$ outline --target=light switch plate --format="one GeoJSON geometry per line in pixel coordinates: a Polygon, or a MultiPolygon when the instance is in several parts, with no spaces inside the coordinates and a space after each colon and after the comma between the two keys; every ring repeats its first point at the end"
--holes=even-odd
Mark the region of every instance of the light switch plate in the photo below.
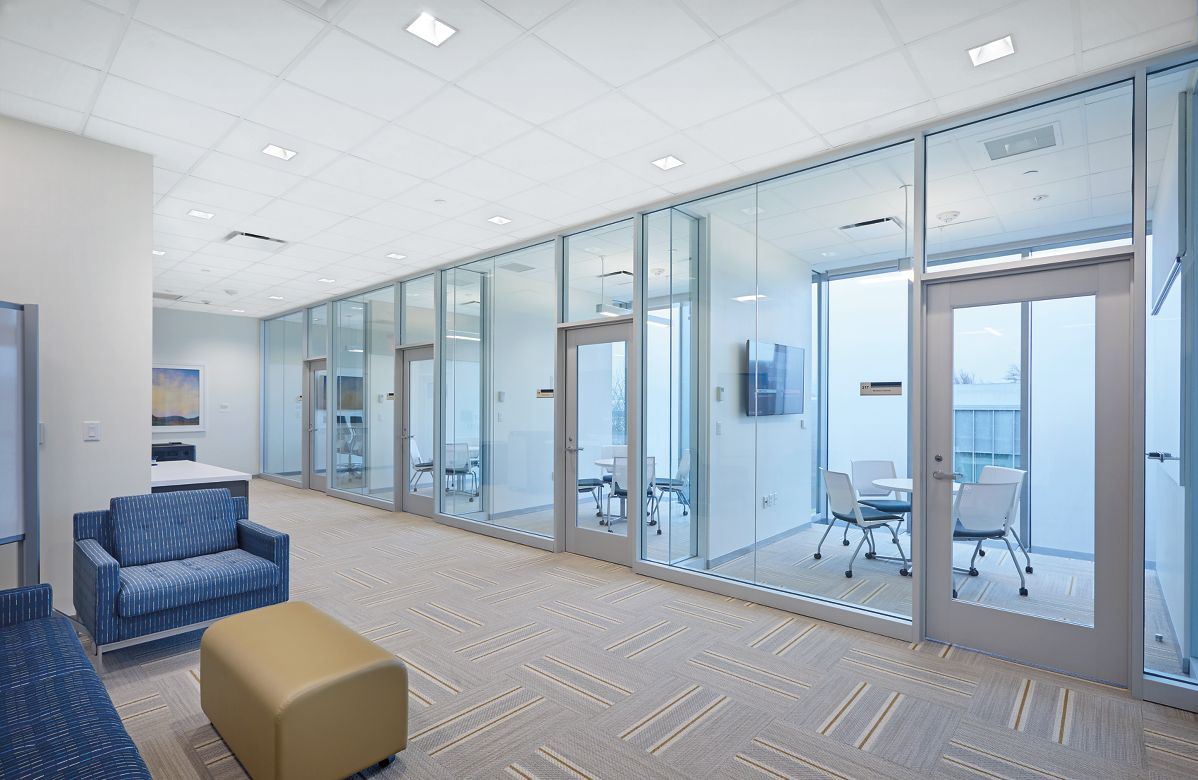
{"type": "Polygon", "coordinates": [[[101,423],[98,421],[84,421],[84,431],[83,440],[86,442],[97,442],[101,440],[101,423]]]}

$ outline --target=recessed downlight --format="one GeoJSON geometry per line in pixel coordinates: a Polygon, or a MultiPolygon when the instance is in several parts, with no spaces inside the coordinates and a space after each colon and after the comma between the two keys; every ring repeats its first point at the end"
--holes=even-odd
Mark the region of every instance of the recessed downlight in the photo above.
{"type": "Polygon", "coordinates": [[[269,300],[274,300],[279,301],[284,300],[283,296],[273,295],[268,297],[269,300]]]}
{"type": "Polygon", "coordinates": [[[331,278],[320,278],[317,282],[328,284],[335,283],[336,280],[331,278]]]}
{"type": "Polygon", "coordinates": [[[664,171],[667,171],[681,166],[686,163],[673,155],[667,155],[667,156],[652,161],[653,165],[664,171]]]}
{"type": "Polygon", "coordinates": [[[191,217],[204,220],[211,220],[215,215],[209,212],[205,212],[197,209],[191,209],[186,213],[191,217]]]}
{"type": "Polygon", "coordinates": [[[1012,37],[1008,35],[995,40],[969,49],[968,53],[972,63],[975,67],[1009,56],[1015,53],[1012,37]]]}
{"type": "Polygon", "coordinates": [[[395,252],[390,253],[386,254],[386,258],[398,261],[405,259],[408,256],[395,252]]]}
{"type": "Polygon", "coordinates": [[[457,29],[436,18],[427,12],[421,12],[417,18],[406,27],[406,31],[435,46],[440,46],[457,32],[457,29]]]}
{"type": "Polygon", "coordinates": [[[242,309],[232,309],[231,311],[234,313],[245,313],[246,310],[242,309]]]}
{"type": "Polygon", "coordinates": [[[155,256],[160,257],[165,255],[166,251],[154,249],[156,250],[152,250],[152,255],[155,256]]]}
{"type": "Polygon", "coordinates": [[[297,155],[296,151],[281,147],[272,143],[268,143],[261,151],[265,154],[285,161],[289,161],[297,155]]]}
{"type": "Polygon", "coordinates": [[[512,220],[503,216],[497,215],[488,219],[487,221],[497,225],[505,225],[511,223],[512,220]]]}
{"type": "Polygon", "coordinates": [[[732,300],[739,302],[752,302],[766,299],[767,296],[760,294],[746,294],[748,295],[735,296],[732,300]]]}

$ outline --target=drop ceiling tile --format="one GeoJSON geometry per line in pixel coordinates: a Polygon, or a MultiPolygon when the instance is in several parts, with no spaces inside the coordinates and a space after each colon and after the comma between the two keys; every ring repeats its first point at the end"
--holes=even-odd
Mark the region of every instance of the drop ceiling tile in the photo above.
{"type": "Polygon", "coordinates": [[[455,86],[440,92],[399,122],[402,127],[470,154],[481,154],[529,130],[531,125],[455,86]]]}
{"type": "Polygon", "coordinates": [[[644,190],[650,185],[648,178],[635,175],[609,162],[602,162],[596,165],[551,181],[548,185],[562,190],[588,203],[603,202],[644,190]]]}
{"type": "Polygon", "coordinates": [[[910,128],[930,120],[937,116],[936,104],[928,100],[887,113],[872,117],[865,121],[826,132],[824,137],[832,147],[846,146],[857,142],[880,137],[904,129],[910,128]]]}
{"type": "Polygon", "coordinates": [[[1130,166],[1132,162],[1132,150],[1130,138],[1121,138],[1117,137],[1088,145],[1088,167],[1091,172],[1101,172],[1130,166]]]}
{"type": "Polygon", "coordinates": [[[909,54],[926,85],[936,97],[968,89],[1055,61],[1074,52],[1074,24],[1071,0],[1025,0],[999,11],[922,39],[908,47],[909,54]],[[971,62],[967,49],[1011,34],[1016,49],[1015,54],[975,67],[971,62]]]}
{"type": "Polygon", "coordinates": [[[319,181],[380,199],[390,198],[419,183],[417,178],[351,155],[345,155],[318,173],[314,178],[319,181]]]}
{"type": "Polygon", "coordinates": [[[198,222],[185,216],[187,210],[170,209],[170,211],[159,211],[159,209],[169,209],[171,205],[169,198],[165,198],[157,204],[153,220],[153,227],[155,235],[170,235],[200,240],[206,243],[227,234],[229,230],[228,226],[212,225],[198,222]]]}
{"type": "Polygon", "coordinates": [[[538,124],[568,112],[597,98],[610,89],[606,84],[536,38],[527,37],[511,45],[481,68],[475,70],[458,82],[462,87],[525,120],[538,124]]]}
{"type": "Polygon", "coordinates": [[[806,0],[763,18],[726,38],[726,42],[775,90],[781,91],[879,55],[894,48],[898,45],[872,0],[806,0]]]}
{"type": "Polygon", "coordinates": [[[342,261],[351,256],[349,253],[339,252],[305,243],[293,243],[274,255],[268,257],[261,262],[265,265],[278,266],[299,270],[309,270],[342,261]]]}
{"type": "Polygon", "coordinates": [[[436,215],[442,220],[451,219],[486,204],[483,200],[449,188],[435,181],[425,181],[395,197],[393,202],[436,215]]]}
{"type": "Polygon", "coordinates": [[[734,3],[723,0],[680,0],[687,7],[719,35],[723,36],[791,2],[791,0],[738,0],[734,3]]]}
{"type": "Polygon", "coordinates": [[[392,201],[386,201],[360,214],[361,219],[366,220],[397,229],[399,234],[414,232],[433,225],[445,220],[445,217],[417,209],[392,201]]]}
{"type": "Polygon", "coordinates": [[[868,120],[922,103],[928,99],[926,92],[900,52],[892,52],[876,59],[865,62],[798,87],[785,93],[783,98],[821,134],[868,120]]]}
{"type": "Polygon", "coordinates": [[[233,212],[240,214],[246,214],[256,211],[271,201],[270,196],[235,188],[189,175],[172,190],[172,197],[203,204],[210,204],[210,209],[218,214],[233,212]]]}
{"type": "Polygon", "coordinates": [[[599,162],[595,156],[542,130],[538,129],[487,153],[486,158],[490,161],[540,181],[547,181],[599,162]]]}
{"type": "Polygon", "coordinates": [[[646,3],[639,0],[580,0],[541,26],[535,34],[614,86],[625,84],[709,42],[711,35],[673,2],[646,3]]]}
{"type": "Polygon", "coordinates": [[[384,125],[382,120],[287,82],[281,82],[247,117],[260,124],[286,132],[333,149],[346,151],[360,144],[384,125]]]}
{"type": "Polygon", "coordinates": [[[71,132],[77,132],[84,125],[84,113],[64,108],[31,98],[0,90],[0,114],[41,125],[71,132]]]}
{"type": "Polygon", "coordinates": [[[130,25],[109,70],[111,74],[235,115],[243,114],[267,93],[274,81],[271,75],[237,61],[212,52],[148,26],[135,22],[130,25]]]}
{"type": "Polygon", "coordinates": [[[87,122],[83,135],[87,137],[147,153],[153,156],[155,165],[173,171],[186,172],[206,153],[204,148],[171,139],[118,123],[92,116],[87,122]]]}
{"type": "Polygon", "coordinates": [[[9,0],[0,5],[0,36],[97,69],[103,69],[120,37],[123,21],[121,16],[82,0],[9,0]]]}
{"type": "Polygon", "coordinates": [[[199,4],[192,0],[140,0],[134,14],[137,19],[212,50],[275,74],[281,73],[319,33],[325,27],[322,22],[283,0],[207,0],[199,4]]]}
{"type": "Polygon", "coordinates": [[[518,24],[528,29],[532,28],[549,16],[568,4],[571,0],[487,0],[487,4],[494,8],[518,24]]]}
{"type": "Polygon", "coordinates": [[[668,182],[689,178],[724,165],[726,161],[703,146],[681,134],[675,134],[609,160],[654,186],[665,186],[668,182]],[[669,155],[674,156],[685,164],[663,171],[651,162],[669,155]]]}
{"type": "Polygon", "coordinates": [[[296,225],[301,225],[319,231],[327,230],[345,219],[344,215],[323,209],[282,200],[276,200],[256,211],[255,216],[296,225]]]}
{"type": "Polygon", "coordinates": [[[158,249],[165,249],[167,253],[166,257],[179,259],[204,247],[208,242],[204,240],[166,233],[160,233],[156,231],[154,235],[154,246],[158,249]]]}
{"type": "Polygon", "coordinates": [[[522,28],[479,0],[360,0],[339,24],[342,28],[390,53],[400,57],[444,79],[452,80],[486,59],[523,33],[522,28]],[[440,46],[435,46],[407,32],[405,28],[424,10],[446,23],[459,31],[440,46]]]}
{"type": "Polygon", "coordinates": [[[357,218],[347,218],[311,241],[317,243],[321,245],[321,237],[333,234],[365,242],[365,246],[358,249],[355,253],[360,253],[366,248],[373,248],[385,243],[390,244],[394,242],[405,234],[404,230],[357,218]]]}
{"type": "Polygon", "coordinates": [[[316,226],[281,220],[260,215],[248,215],[238,220],[236,227],[241,231],[275,238],[288,242],[302,242],[308,240],[320,232],[316,226]]]}
{"type": "Polygon", "coordinates": [[[654,112],[676,128],[685,129],[734,111],[769,96],[770,90],[718,42],[695,52],[648,76],[625,87],[624,92],[641,105],[651,107],[654,112]]]}
{"type": "Polygon", "coordinates": [[[451,168],[462,164],[470,159],[469,155],[436,141],[399,127],[389,126],[354,151],[355,156],[390,169],[423,179],[436,178],[451,168]]]}
{"type": "Polygon", "coordinates": [[[347,216],[353,216],[380,203],[378,198],[356,192],[312,179],[309,179],[287,192],[284,200],[318,208],[322,208],[347,216]]]}
{"type": "MultiPolygon", "coordinates": [[[[487,228],[494,227],[484,221],[479,224],[478,220],[470,222],[463,220],[451,220],[431,227],[421,232],[423,235],[436,239],[441,239],[466,246],[480,247],[495,239],[495,231],[487,228]]],[[[403,241],[397,244],[403,254],[403,241]]]]}
{"type": "Polygon", "coordinates": [[[284,132],[247,121],[241,121],[216,145],[216,150],[240,159],[281,171],[287,175],[308,176],[323,168],[340,156],[340,152],[284,132]],[[261,152],[269,143],[298,152],[289,162],[261,152]]]}
{"type": "Polygon", "coordinates": [[[601,158],[614,156],[670,134],[673,128],[620,93],[611,93],[561,118],[548,123],[544,128],[568,142],[601,158]]]}
{"type": "Polygon", "coordinates": [[[103,76],[101,71],[15,43],[0,39],[0,89],[26,97],[76,111],[87,110],[103,76]]]}
{"type": "Polygon", "coordinates": [[[175,172],[162,168],[154,167],[153,172],[153,191],[158,194],[165,194],[180,181],[184,178],[183,174],[175,172]]]}
{"type": "MultiPolygon", "coordinates": [[[[415,233],[404,237],[401,241],[402,253],[407,255],[409,259],[419,257],[433,257],[454,254],[461,256],[467,256],[473,251],[469,245],[463,243],[422,233],[415,233]]],[[[371,262],[377,264],[381,262],[376,258],[372,258],[371,262]]],[[[395,263],[384,258],[381,263],[395,263]]]]}
{"type": "Polygon", "coordinates": [[[536,184],[534,180],[491,163],[481,158],[473,158],[467,162],[437,177],[439,183],[478,198],[489,201],[501,200],[506,196],[525,190],[536,184]]]}
{"type": "Polygon", "coordinates": [[[275,197],[279,196],[304,181],[302,177],[279,170],[273,167],[250,162],[214,151],[206,157],[190,172],[196,176],[230,186],[275,197]]]}
{"type": "Polygon", "coordinates": [[[103,83],[92,115],[197,146],[210,147],[233,125],[234,116],[155,90],[110,75],[103,83]]]}
{"type": "MultiPolygon", "coordinates": [[[[688,176],[683,176],[660,183],[661,193],[653,197],[640,201],[640,203],[646,203],[665,198],[670,194],[679,194],[692,193],[708,187],[737,178],[740,174],[739,169],[733,165],[724,163],[708,168],[694,171],[688,176]]],[[[630,209],[637,206],[638,202],[631,199],[622,200],[617,199],[606,204],[630,209]]]]}
{"type": "Polygon", "coordinates": [[[686,134],[725,159],[737,161],[763,154],[813,137],[813,131],[778,97],[770,97],[765,100],[689,129],[686,134]]]}
{"type": "Polygon", "coordinates": [[[316,92],[377,116],[393,120],[425,101],[445,85],[444,81],[339,30],[334,30],[314,47],[287,76],[289,80],[316,92]]]}
{"type": "Polygon", "coordinates": [[[590,201],[545,185],[539,185],[523,192],[508,196],[503,199],[503,205],[524,213],[531,214],[544,219],[554,220],[579,211],[589,205],[590,201]]]}
{"type": "Polygon", "coordinates": [[[1082,54],[1082,72],[1093,72],[1115,65],[1146,57],[1149,55],[1190,44],[1196,40],[1195,24],[1192,18],[1186,21],[1170,23],[1159,28],[1120,39],[1112,43],[1085,49],[1082,54]]]}
{"type": "Polygon", "coordinates": [[[1192,0],[1155,0],[1150,3],[1129,3],[1122,0],[1089,0],[1079,5],[1082,49],[1090,49],[1171,25],[1183,25],[1188,21],[1191,35],[1194,27],[1192,22],[1198,9],[1192,0]]]}
{"type": "Polygon", "coordinates": [[[895,27],[903,41],[908,43],[966,22],[1013,4],[1016,0],[956,0],[948,4],[941,0],[880,0],[884,11],[895,27]]]}
{"type": "Polygon", "coordinates": [[[988,104],[1046,85],[1065,80],[1077,74],[1077,62],[1074,56],[1070,55],[1057,60],[1007,75],[993,80],[967,87],[952,93],[936,95],[935,99],[942,114],[950,114],[988,104]]]}

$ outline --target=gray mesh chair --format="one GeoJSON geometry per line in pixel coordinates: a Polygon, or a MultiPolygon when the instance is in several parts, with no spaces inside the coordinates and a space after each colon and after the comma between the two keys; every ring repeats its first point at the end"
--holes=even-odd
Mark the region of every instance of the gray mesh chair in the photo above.
{"type": "MultiPolygon", "coordinates": [[[[954,541],[967,541],[976,543],[969,570],[954,567],[954,571],[962,572],[969,576],[978,576],[978,572],[974,565],[981,543],[986,540],[1000,540],[1005,543],[1020,580],[1019,596],[1028,596],[1024,572],[1020,567],[1009,539],[1011,516],[1020,484],[1016,482],[999,482],[995,483],[965,483],[960,485],[954,501],[953,514],[954,520],[952,537],[954,541]]],[[[953,597],[957,597],[960,584],[954,584],[953,597]]]]}
{"type": "MultiPolygon", "coordinates": [[[[854,551],[845,574],[849,578],[853,577],[852,566],[863,545],[868,541],[870,545],[865,557],[872,559],[876,557],[876,548],[872,533],[875,528],[884,527],[891,532],[893,543],[897,546],[902,564],[898,574],[905,576],[910,575],[910,568],[896,531],[890,523],[901,523],[901,516],[862,505],[859,501],[851,479],[848,474],[821,469],[830,511],[834,518],[856,526],[862,530],[862,537],[854,551]]],[[[832,527],[830,522],[817,548],[814,559],[822,558],[822,545],[832,527]]]]}

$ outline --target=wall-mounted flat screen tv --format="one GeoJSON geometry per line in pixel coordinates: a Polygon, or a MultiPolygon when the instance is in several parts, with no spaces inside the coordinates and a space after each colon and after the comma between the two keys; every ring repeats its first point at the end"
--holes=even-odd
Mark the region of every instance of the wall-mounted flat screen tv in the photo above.
{"type": "Polygon", "coordinates": [[[747,354],[745,378],[746,415],[751,416],[761,416],[802,414],[804,410],[805,350],[799,347],[749,340],[747,344],[747,354]]]}

